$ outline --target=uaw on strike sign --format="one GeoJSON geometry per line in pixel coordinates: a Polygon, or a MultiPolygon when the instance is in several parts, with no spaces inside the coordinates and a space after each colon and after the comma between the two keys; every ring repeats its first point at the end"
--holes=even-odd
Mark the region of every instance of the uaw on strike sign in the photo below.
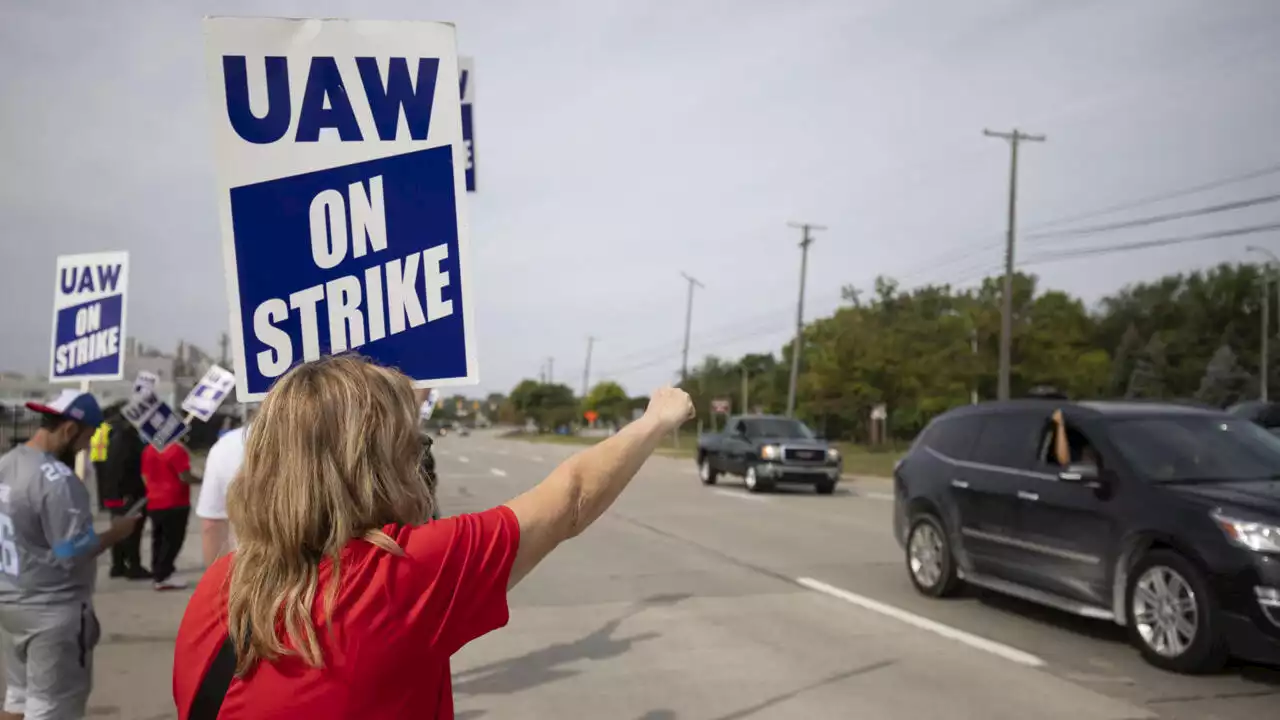
{"type": "Polygon", "coordinates": [[[214,18],[205,20],[208,73],[211,83],[220,212],[232,321],[238,393],[242,402],[261,399],[274,380],[296,364],[330,354],[354,349],[382,364],[396,366],[422,387],[478,383],[472,328],[464,174],[467,154],[462,139],[455,33],[451,24],[420,22],[214,18]]]}
{"type": "Polygon", "coordinates": [[[59,256],[56,261],[50,380],[57,381],[120,380],[123,375],[128,253],[123,251],[59,256]]]}

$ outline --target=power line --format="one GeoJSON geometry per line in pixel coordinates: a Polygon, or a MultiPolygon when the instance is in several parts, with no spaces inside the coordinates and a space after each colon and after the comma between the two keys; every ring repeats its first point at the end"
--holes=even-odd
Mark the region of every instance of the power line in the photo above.
{"type": "Polygon", "coordinates": [[[1280,163],[1260,169],[1189,187],[1154,195],[1147,196],[1081,213],[1060,217],[1056,219],[1032,225],[1032,229],[1039,230],[1103,216],[1156,203],[1223,187],[1270,175],[1280,174],[1280,163]]]}
{"type": "MultiPolygon", "coordinates": [[[[1041,231],[1075,222],[1104,216],[1127,210],[1220,188],[1280,173],[1280,162],[1263,168],[1161,193],[1145,196],[1115,204],[1063,216],[1043,222],[1032,224],[1023,229],[1030,231],[1026,237],[1039,236],[1041,231]]],[[[1005,242],[1003,237],[990,236],[980,241],[966,243],[942,256],[933,258],[908,266],[893,275],[905,285],[907,278],[935,275],[940,268],[970,259],[972,254],[997,247],[1005,242]]]]}
{"type": "Polygon", "coordinates": [[[1043,240],[1057,238],[1076,237],[1121,229],[1147,226],[1159,223],[1242,209],[1280,201],[1280,193],[1202,207],[1194,209],[1151,216],[1130,220],[1063,230],[1028,234],[1024,237],[1029,240],[1043,240]]]}
{"type": "Polygon", "coordinates": [[[1079,258],[1109,254],[1224,238],[1240,237],[1269,231],[1280,230],[1280,223],[1265,224],[1189,235],[1087,248],[1081,248],[1045,253],[1024,261],[1023,265],[1039,264],[1079,258]]]}

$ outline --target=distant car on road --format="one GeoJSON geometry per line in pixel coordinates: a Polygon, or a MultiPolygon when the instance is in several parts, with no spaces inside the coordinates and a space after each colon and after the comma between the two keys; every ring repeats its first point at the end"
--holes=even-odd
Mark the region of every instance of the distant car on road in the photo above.
{"type": "Polygon", "coordinates": [[[1113,402],[1073,402],[1046,399],[988,403],[954,409],[931,422],[895,470],[895,533],[905,552],[908,574],[919,592],[935,598],[953,594],[964,582],[1069,612],[1126,626],[1131,640],[1148,662],[1163,669],[1188,673],[1212,672],[1232,654],[1255,662],[1280,663],[1280,439],[1255,424],[1221,411],[1184,405],[1113,402]]]}
{"type": "Polygon", "coordinates": [[[769,491],[779,484],[811,484],[819,494],[832,494],[839,480],[842,470],[842,459],[838,450],[819,438],[804,424],[790,417],[762,416],[729,416],[723,433],[706,433],[699,438],[697,456],[700,478],[705,485],[715,484],[720,474],[742,475],[749,492],[769,491]]]}

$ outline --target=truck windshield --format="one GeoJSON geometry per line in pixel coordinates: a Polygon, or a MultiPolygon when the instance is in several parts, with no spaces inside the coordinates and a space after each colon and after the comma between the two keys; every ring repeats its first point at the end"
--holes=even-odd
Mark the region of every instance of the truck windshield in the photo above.
{"type": "Polygon", "coordinates": [[[1112,421],[1109,436],[1126,460],[1141,474],[1157,482],[1183,483],[1269,479],[1280,477],[1280,439],[1248,420],[1193,416],[1189,417],[1149,418],[1112,421]]]}
{"type": "Polygon", "coordinates": [[[791,438],[814,439],[814,433],[801,422],[794,420],[782,418],[758,418],[744,421],[746,436],[760,438],[791,438]]]}

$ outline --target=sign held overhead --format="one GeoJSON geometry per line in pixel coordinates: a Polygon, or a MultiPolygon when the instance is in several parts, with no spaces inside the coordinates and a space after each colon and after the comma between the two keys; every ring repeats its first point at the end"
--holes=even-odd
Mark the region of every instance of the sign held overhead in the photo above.
{"type": "Polygon", "coordinates": [[[180,416],[166,403],[161,400],[148,390],[140,394],[134,395],[121,409],[122,416],[135,427],[144,441],[150,444],[158,450],[162,451],[185,434],[189,428],[180,416]]]}
{"type": "Polygon", "coordinates": [[[123,377],[128,258],[128,252],[105,252],[59,256],[56,261],[52,331],[52,344],[49,379],[53,381],[80,381],[119,380],[123,377]]]}
{"type": "Polygon", "coordinates": [[[208,422],[223,401],[235,387],[236,379],[232,373],[215,364],[210,367],[200,381],[190,392],[182,402],[181,409],[204,422],[208,422]]]}
{"type": "Polygon", "coordinates": [[[463,143],[466,155],[465,176],[467,192],[476,192],[476,159],[474,133],[473,104],[475,92],[474,85],[474,59],[469,57],[458,57],[461,103],[461,115],[463,143]]]}
{"type": "Polygon", "coordinates": [[[420,387],[474,384],[479,381],[472,330],[465,178],[466,156],[462,135],[455,32],[447,23],[216,18],[205,20],[206,51],[211,87],[219,204],[238,392],[242,401],[260,400],[274,381],[295,365],[328,354],[357,349],[378,363],[399,367],[420,387]]]}

